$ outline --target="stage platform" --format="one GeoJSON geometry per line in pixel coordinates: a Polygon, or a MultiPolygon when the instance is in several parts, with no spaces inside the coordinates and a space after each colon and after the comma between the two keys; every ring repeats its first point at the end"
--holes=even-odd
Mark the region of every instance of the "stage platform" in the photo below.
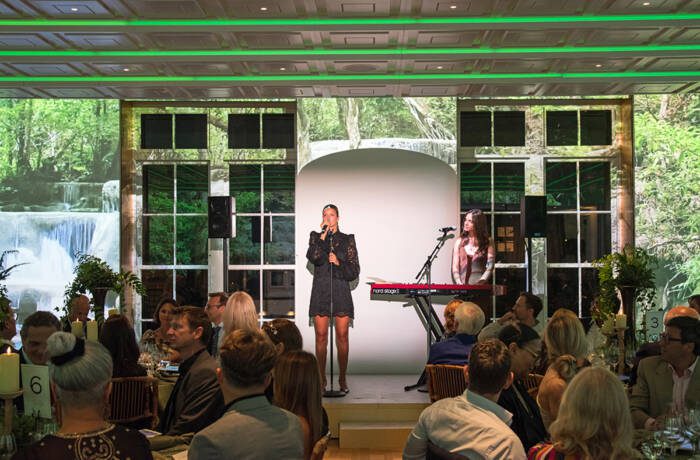
{"type": "MultiPolygon", "coordinates": [[[[404,392],[404,387],[415,383],[420,375],[348,375],[348,384],[351,392],[342,398],[323,398],[323,404],[328,414],[332,438],[338,438],[339,449],[369,449],[392,450],[402,449],[408,435],[411,431],[423,409],[430,404],[428,394],[413,390],[404,392]]],[[[335,389],[339,388],[336,381],[335,389]]]]}

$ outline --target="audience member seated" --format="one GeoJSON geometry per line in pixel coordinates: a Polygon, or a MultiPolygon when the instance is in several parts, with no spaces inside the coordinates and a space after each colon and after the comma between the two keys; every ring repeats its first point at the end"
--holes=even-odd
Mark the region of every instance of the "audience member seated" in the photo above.
{"type": "Polygon", "coordinates": [[[663,418],[671,413],[677,413],[696,406],[700,401],[700,372],[697,367],[700,350],[700,320],[688,317],[676,317],[668,321],[661,336],[661,355],[643,359],[639,366],[637,383],[634,385],[630,399],[631,412],[635,427],[655,430],[661,427],[663,418]]]}
{"type": "Polygon", "coordinates": [[[163,299],[158,304],[155,310],[153,318],[156,328],[144,331],[141,337],[140,344],[141,351],[151,354],[156,363],[161,360],[174,361],[179,361],[179,354],[170,346],[167,333],[170,327],[174,311],[179,307],[178,303],[173,299],[163,299]]]}
{"type": "Polygon", "coordinates": [[[259,319],[255,304],[251,296],[247,293],[243,291],[237,291],[230,295],[223,313],[223,321],[224,333],[226,336],[236,330],[242,329],[254,331],[259,329],[259,319]]]}
{"type": "Polygon", "coordinates": [[[444,319],[444,327],[445,331],[442,340],[448,339],[456,335],[455,322],[455,312],[457,308],[463,301],[460,299],[452,299],[446,306],[443,313],[444,319]]]}
{"type": "Polygon", "coordinates": [[[104,419],[111,389],[112,362],[109,352],[99,343],[85,341],[65,332],[57,332],[48,337],[49,373],[51,383],[55,391],[57,409],[61,415],[61,427],[57,433],[46,436],[15,455],[12,460],[28,460],[121,459],[152,459],[149,443],[145,437],[137,431],[111,424],[104,419]]]}
{"type": "MultiPolygon", "coordinates": [[[[12,340],[16,334],[16,318],[14,310],[11,309],[11,305],[8,301],[6,304],[0,304],[1,314],[4,318],[0,323],[0,353],[4,354],[9,352],[14,353],[19,352],[13,347],[12,340]]],[[[0,302],[2,302],[3,298],[0,298],[0,302]]]]}
{"type": "Polygon", "coordinates": [[[84,295],[79,295],[70,300],[68,307],[68,314],[61,319],[61,330],[65,332],[72,332],[71,323],[77,321],[84,323],[88,321],[88,315],[90,311],[90,301],[88,297],[84,295]]]}
{"type": "Polygon", "coordinates": [[[22,364],[46,365],[47,361],[46,349],[48,337],[60,330],[60,322],[52,313],[45,311],[38,311],[28,316],[25,320],[20,331],[20,335],[22,343],[20,358],[22,364]]]}
{"type": "Polygon", "coordinates": [[[511,384],[513,377],[510,371],[511,363],[510,353],[505,345],[497,339],[488,339],[474,345],[469,356],[469,366],[465,368],[465,376],[468,382],[468,389],[459,397],[442,399],[423,410],[415,427],[409,436],[403,451],[403,460],[426,459],[428,441],[447,451],[473,459],[490,459],[519,460],[525,458],[525,453],[521,442],[509,427],[512,415],[496,403],[503,389],[511,384]]]}
{"type": "Polygon", "coordinates": [[[99,334],[99,340],[111,354],[113,365],[113,378],[141,376],[145,376],[147,373],[145,368],[138,364],[138,360],[140,354],[134,331],[126,317],[120,314],[111,316],[104,322],[99,334]]]}
{"type": "Polygon", "coordinates": [[[328,432],[328,421],[323,419],[325,414],[322,405],[321,379],[317,361],[313,354],[300,350],[285,352],[278,357],[274,370],[274,385],[275,405],[291,412],[300,419],[304,442],[304,455],[306,459],[310,458],[314,444],[328,432]]]}
{"type": "Polygon", "coordinates": [[[277,349],[279,354],[289,351],[301,350],[303,345],[303,340],[300,331],[294,322],[286,319],[277,318],[271,321],[263,322],[262,331],[266,333],[277,349]]]}
{"type": "Polygon", "coordinates": [[[217,372],[224,396],[225,412],[221,418],[195,435],[189,447],[188,460],[213,459],[304,459],[304,450],[302,428],[298,417],[292,413],[270,404],[263,393],[270,381],[272,369],[278,356],[277,351],[271,341],[262,332],[240,329],[227,336],[222,344],[219,357],[221,365],[217,372]]]}
{"type": "Polygon", "coordinates": [[[471,302],[462,302],[457,308],[455,312],[455,323],[456,335],[450,338],[434,344],[431,347],[428,360],[428,364],[442,364],[463,365],[467,364],[469,354],[476,341],[476,335],[483,326],[485,321],[485,317],[482,309],[477,305],[471,302]]]}
{"type": "Polygon", "coordinates": [[[543,423],[538,405],[528,392],[524,382],[531,370],[541,348],[541,339],[535,330],[521,323],[520,325],[508,325],[501,330],[499,338],[508,348],[511,354],[511,371],[514,376],[513,384],[501,392],[498,404],[513,414],[511,428],[520,439],[526,451],[534,445],[547,439],[547,433],[543,423]]]}
{"type": "MultiPolygon", "coordinates": [[[[642,359],[652,356],[659,356],[661,353],[661,346],[660,341],[655,341],[642,344],[636,352],[633,365],[630,374],[630,385],[636,384],[639,364],[642,359]]],[[[686,316],[700,320],[700,313],[689,307],[685,306],[677,306],[672,308],[664,315],[663,322],[665,327],[672,318],[686,316]]]]}
{"type": "Polygon", "coordinates": [[[563,397],[557,419],[551,426],[551,443],[537,445],[529,451],[528,459],[537,460],[577,459],[596,460],[626,460],[640,458],[633,448],[633,430],[628,408],[628,403],[624,388],[618,377],[605,368],[588,368],[583,370],[572,380],[563,397]]]}
{"type": "Polygon", "coordinates": [[[175,310],[168,333],[169,344],[180,354],[179,375],[163,413],[158,432],[169,435],[178,435],[186,433],[195,433],[217,420],[223,412],[223,398],[216,374],[217,363],[209,354],[206,347],[211,335],[211,324],[204,310],[198,307],[187,306],[175,310]]]}
{"type": "Polygon", "coordinates": [[[700,292],[699,294],[695,294],[688,298],[688,306],[693,309],[699,314],[700,314],[700,292]]]}
{"type": "Polygon", "coordinates": [[[504,327],[511,324],[523,324],[533,329],[540,335],[543,333],[544,323],[539,322],[537,318],[543,308],[542,300],[536,295],[526,292],[522,292],[517,299],[511,310],[498,319],[483,328],[479,335],[478,339],[482,340],[490,338],[497,338],[504,327]]]}
{"type": "Polygon", "coordinates": [[[545,427],[549,428],[550,423],[556,418],[562,396],[568,383],[581,367],[588,365],[586,358],[589,352],[589,348],[583,326],[575,313],[562,307],[553,314],[544,330],[544,338],[549,366],[540,385],[537,397],[545,427]]]}
{"type": "Polygon", "coordinates": [[[212,335],[207,348],[212,357],[217,357],[219,349],[225,335],[223,329],[223,314],[228,298],[228,294],[224,292],[209,293],[209,298],[205,308],[205,310],[212,324],[212,335]]]}

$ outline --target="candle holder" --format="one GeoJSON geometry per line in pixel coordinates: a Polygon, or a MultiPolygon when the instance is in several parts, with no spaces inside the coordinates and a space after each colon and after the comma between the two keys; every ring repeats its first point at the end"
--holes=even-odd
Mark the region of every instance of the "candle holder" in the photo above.
{"type": "Polygon", "coordinates": [[[623,327],[619,328],[616,328],[617,340],[618,347],[619,351],[618,356],[617,371],[619,375],[623,375],[625,370],[626,353],[625,342],[625,332],[628,327],[623,327]]]}
{"type": "Polygon", "coordinates": [[[0,399],[2,399],[4,404],[4,419],[3,434],[12,434],[13,408],[12,401],[19,397],[23,395],[23,390],[19,389],[18,391],[12,393],[4,394],[0,394],[0,399]]]}

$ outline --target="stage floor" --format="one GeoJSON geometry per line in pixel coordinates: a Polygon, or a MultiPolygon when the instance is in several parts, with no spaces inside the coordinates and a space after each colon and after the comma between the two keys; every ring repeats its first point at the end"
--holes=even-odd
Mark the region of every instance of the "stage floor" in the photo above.
{"type": "MultiPolygon", "coordinates": [[[[338,398],[323,398],[324,406],[340,404],[430,404],[428,393],[423,393],[416,390],[404,391],[404,386],[416,384],[420,374],[402,375],[370,375],[357,374],[348,376],[348,383],[350,391],[346,396],[338,398]]],[[[336,375],[333,389],[339,389],[336,375]]],[[[330,380],[327,387],[330,388],[330,380]]]]}

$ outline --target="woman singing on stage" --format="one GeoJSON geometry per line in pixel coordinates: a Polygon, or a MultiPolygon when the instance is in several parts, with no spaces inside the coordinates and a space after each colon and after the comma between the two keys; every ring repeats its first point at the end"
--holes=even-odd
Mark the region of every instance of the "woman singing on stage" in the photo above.
{"type": "Polygon", "coordinates": [[[331,204],[324,206],[322,213],[321,233],[311,231],[307,258],[315,267],[310,303],[309,315],[313,320],[315,332],[315,349],[324,389],[326,385],[325,370],[330,316],[334,316],[339,368],[339,387],[344,393],[349,393],[346,377],[349,349],[348,330],[354,315],[354,309],[349,282],[358,278],[360,269],[354,236],[340,232],[338,228],[338,208],[331,204]]]}
{"type": "Polygon", "coordinates": [[[452,275],[454,283],[472,285],[485,284],[490,281],[494,266],[495,258],[495,252],[490,240],[488,233],[486,216],[479,209],[474,209],[467,212],[464,219],[461,236],[454,243],[452,262],[452,275]]]}

